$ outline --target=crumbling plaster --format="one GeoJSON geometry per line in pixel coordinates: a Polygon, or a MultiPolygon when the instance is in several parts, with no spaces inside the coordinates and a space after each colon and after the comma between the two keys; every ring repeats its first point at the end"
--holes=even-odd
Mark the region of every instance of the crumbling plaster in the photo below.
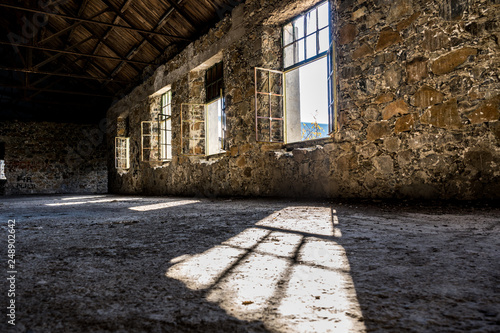
{"type": "MultiPolygon", "coordinates": [[[[500,10],[497,0],[447,1],[375,0],[339,1],[335,7],[335,18],[338,76],[340,129],[329,139],[296,144],[260,144],[255,142],[254,97],[253,71],[255,67],[281,69],[281,24],[321,1],[265,1],[249,0],[237,7],[207,34],[191,44],[175,58],[158,68],[152,77],[114,105],[107,113],[112,134],[117,117],[129,115],[132,164],[131,170],[119,173],[110,167],[109,187],[112,192],[181,195],[217,196],[221,195],[323,197],[390,197],[467,199],[498,198],[500,194],[500,127],[499,123],[500,91],[500,26],[497,20],[500,10]],[[185,157],[180,154],[180,104],[203,102],[203,73],[198,67],[222,50],[228,129],[228,150],[226,154],[202,158],[185,157]],[[151,95],[166,85],[171,85],[173,96],[173,160],[160,165],[140,162],[140,122],[151,118],[151,95]]],[[[113,143],[111,134],[107,145],[112,152],[113,143]]]]}

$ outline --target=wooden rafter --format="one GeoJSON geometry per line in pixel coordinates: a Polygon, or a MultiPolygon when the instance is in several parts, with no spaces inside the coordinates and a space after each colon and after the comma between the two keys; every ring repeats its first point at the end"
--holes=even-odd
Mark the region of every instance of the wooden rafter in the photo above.
{"type": "Polygon", "coordinates": [[[58,76],[70,77],[72,78],[92,80],[101,81],[110,81],[124,83],[129,83],[129,81],[120,80],[116,80],[111,78],[103,77],[96,77],[80,75],[67,73],[61,73],[42,71],[35,70],[23,68],[17,68],[0,66],[0,70],[6,71],[10,71],[28,73],[47,75],[58,76]]]}
{"type": "Polygon", "coordinates": [[[51,16],[60,17],[68,20],[72,20],[79,21],[89,24],[101,25],[111,27],[132,31],[138,32],[142,34],[149,35],[154,35],[187,41],[191,40],[184,37],[178,36],[157,32],[150,31],[138,28],[130,27],[104,22],[88,19],[80,18],[73,16],[62,14],[49,12],[35,9],[27,8],[5,4],[0,4],[0,7],[18,10],[36,13],[39,13],[51,16]]]}
{"type": "MultiPolygon", "coordinates": [[[[27,90],[43,92],[56,93],[73,95],[90,96],[107,98],[111,98],[114,96],[109,95],[99,94],[79,91],[67,90],[61,90],[45,88],[29,87],[19,85],[15,85],[1,84],[0,82],[0,87],[5,87],[14,89],[19,90],[27,90]]],[[[33,95],[29,97],[32,98],[36,95],[33,95]]]]}
{"type": "MultiPolygon", "coordinates": [[[[167,10],[156,25],[153,30],[154,31],[158,30],[162,28],[174,11],[174,7],[171,7],[171,8],[167,10]]],[[[132,57],[134,55],[146,44],[147,40],[143,39],[139,44],[131,48],[127,54],[126,58],[132,57]]],[[[121,62],[123,63],[118,64],[111,72],[110,76],[114,78],[123,67],[125,63],[121,62]]],[[[178,0],[176,5],[180,5],[184,0],[178,0]]],[[[162,54],[161,52],[159,56],[163,55],[162,54]]]]}
{"type": "MultiPolygon", "coordinates": [[[[84,23],[80,21],[73,24],[65,28],[58,31],[59,32],[54,33],[43,39],[38,42],[38,45],[41,45],[67,32],[68,31],[70,31],[70,36],[73,31],[73,29],[74,29],[83,24],[84,23]]],[[[107,8],[103,10],[90,17],[90,19],[93,19],[109,11],[107,8]]]]}
{"type": "MultiPolygon", "coordinates": [[[[37,46],[30,45],[17,43],[12,43],[8,42],[0,41],[0,45],[9,45],[31,49],[35,49],[40,50],[57,53],[73,55],[84,57],[96,58],[101,59],[110,60],[114,61],[127,62],[144,65],[149,65],[149,62],[136,61],[123,58],[119,57],[112,57],[93,54],[88,54],[71,51],[54,49],[37,46]]],[[[31,66],[26,66],[29,68],[31,66]]]]}

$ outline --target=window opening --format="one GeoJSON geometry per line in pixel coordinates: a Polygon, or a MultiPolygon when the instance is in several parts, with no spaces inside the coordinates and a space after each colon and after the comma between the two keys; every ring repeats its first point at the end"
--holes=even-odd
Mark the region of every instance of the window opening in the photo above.
{"type": "Polygon", "coordinates": [[[115,137],[115,168],[121,170],[126,170],[130,168],[130,138],[126,137],[115,137]]]}
{"type": "Polygon", "coordinates": [[[284,72],[269,69],[255,68],[256,139],[261,142],[294,142],[325,138],[337,128],[337,102],[335,49],[333,39],[332,16],[330,8],[334,8],[329,1],[325,1],[315,7],[304,14],[295,18],[283,27],[283,64],[284,72]]]}
{"type": "Polygon", "coordinates": [[[206,99],[207,103],[208,103],[218,98],[222,97],[223,83],[223,63],[219,62],[211,67],[206,71],[205,83],[206,91],[206,99]]]}
{"type": "Polygon", "coordinates": [[[161,108],[160,113],[158,117],[159,125],[158,123],[159,133],[159,152],[160,160],[164,161],[172,159],[172,128],[171,122],[172,110],[171,106],[172,100],[171,89],[165,93],[161,95],[161,108]]]}
{"type": "Polygon", "coordinates": [[[206,105],[206,134],[207,136],[206,141],[207,145],[206,149],[207,155],[218,154],[224,152],[225,126],[226,122],[225,111],[225,102],[223,96],[211,102],[206,105]]]}
{"type": "Polygon", "coordinates": [[[326,56],[307,64],[297,67],[290,71],[285,73],[286,99],[286,142],[296,142],[323,138],[327,138],[329,133],[328,106],[327,61],[326,56]]]}

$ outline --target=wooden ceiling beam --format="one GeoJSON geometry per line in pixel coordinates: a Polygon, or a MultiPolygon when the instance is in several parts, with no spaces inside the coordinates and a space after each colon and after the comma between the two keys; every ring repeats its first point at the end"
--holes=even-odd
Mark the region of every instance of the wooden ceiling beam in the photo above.
{"type": "MultiPolygon", "coordinates": [[[[120,10],[107,0],[100,0],[109,8],[121,19],[126,23],[132,27],[134,24],[124,16],[123,15],[120,11],[120,10]]],[[[153,39],[148,36],[150,35],[143,35],[143,38],[147,40],[158,52],[162,53],[164,49],[156,43],[153,39]]],[[[154,32],[155,29],[151,30],[154,32]]]]}
{"type": "Polygon", "coordinates": [[[177,4],[175,0],[167,0],[167,1],[186,21],[191,27],[195,29],[195,31],[197,30],[197,26],[193,23],[192,18],[186,13],[182,7],[177,4]]]}
{"type": "MultiPolygon", "coordinates": [[[[73,24],[55,33],[54,33],[47,37],[37,43],[39,45],[46,43],[46,42],[63,34],[69,30],[71,31],[77,27],[82,25],[84,23],[80,21],[73,24]]],[[[90,19],[93,19],[109,11],[109,9],[107,8],[103,10],[90,17],[90,19]]]]}
{"type": "MultiPolygon", "coordinates": [[[[0,7],[5,8],[36,13],[40,13],[46,15],[64,18],[64,19],[71,20],[80,21],[89,24],[101,25],[111,27],[132,31],[138,32],[147,36],[154,35],[171,38],[179,40],[190,41],[190,39],[183,37],[167,34],[156,32],[150,31],[143,29],[112,24],[112,23],[103,22],[90,19],[86,19],[63,14],[47,12],[46,11],[28,8],[16,6],[5,4],[0,3],[0,7]]],[[[115,8],[113,5],[111,8],[115,8]]]]}
{"type": "Polygon", "coordinates": [[[71,78],[84,79],[102,81],[110,81],[122,83],[131,83],[128,81],[120,80],[116,80],[112,78],[102,77],[96,77],[80,75],[75,74],[63,73],[50,72],[34,70],[30,69],[16,68],[0,66],[0,70],[7,71],[11,71],[27,73],[47,75],[58,76],[69,77],[71,78]]]}
{"type": "MultiPolygon", "coordinates": [[[[162,28],[174,11],[174,7],[171,7],[171,8],[167,10],[163,16],[160,19],[153,30],[154,31],[155,31],[162,28]]],[[[146,39],[143,39],[141,43],[139,43],[139,45],[133,47],[128,53],[126,57],[128,59],[128,55],[132,56],[140,50],[146,43],[146,39]]],[[[120,63],[115,67],[111,73],[111,77],[115,77],[118,73],[123,67],[124,63],[120,63]]],[[[176,5],[180,5],[184,0],[178,0],[176,5]]],[[[158,55],[161,56],[163,52],[158,55]]]]}
{"type": "MultiPolygon", "coordinates": [[[[19,90],[26,90],[44,92],[54,93],[67,94],[74,95],[89,96],[98,97],[109,98],[113,98],[113,96],[112,95],[108,95],[92,93],[79,91],[65,90],[61,90],[45,88],[29,87],[15,85],[1,84],[0,82],[0,87],[6,87],[19,90]]],[[[36,95],[33,95],[29,97],[32,98],[36,95]]]]}
{"type": "Polygon", "coordinates": [[[124,4],[120,10],[121,13],[124,13],[128,8],[131,4],[133,0],[127,0],[124,4]]]}
{"type": "Polygon", "coordinates": [[[50,52],[73,55],[84,57],[88,57],[108,60],[124,62],[128,62],[137,64],[146,65],[151,64],[147,62],[137,61],[131,60],[119,57],[114,57],[104,56],[93,54],[87,54],[71,51],[54,49],[42,47],[23,44],[17,43],[13,43],[2,41],[0,41],[0,45],[9,45],[31,49],[35,49],[50,52]]]}
{"type": "MultiPolygon", "coordinates": [[[[58,53],[54,55],[39,63],[34,66],[32,67],[36,69],[37,69],[55,60],[60,57],[63,53],[58,53]]],[[[64,51],[71,51],[71,50],[76,48],[81,45],[82,45],[88,41],[95,38],[94,36],[91,36],[71,46],[65,48],[64,51]]]]}

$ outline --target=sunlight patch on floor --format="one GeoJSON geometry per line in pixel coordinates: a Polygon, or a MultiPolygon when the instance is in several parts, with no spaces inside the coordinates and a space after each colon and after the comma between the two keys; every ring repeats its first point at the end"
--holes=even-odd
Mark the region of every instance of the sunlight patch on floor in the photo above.
{"type": "Polygon", "coordinates": [[[332,216],[332,209],[325,207],[290,207],[280,211],[257,223],[255,228],[250,228],[201,254],[192,256],[185,255],[173,260],[165,276],[182,281],[190,289],[206,291],[205,296],[207,300],[217,304],[230,315],[241,320],[262,321],[267,328],[279,332],[366,332],[350,271],[349,262],[344,248],[335,241],[341,234],[336,216],[332,216]]]}
{"type": "Polygon", "coordinates": [[[138,211],[149,211],[180,206],[191,204],[199,203],[201,201],[197,200],[174,200],[176,201],[171,201],[154,204],[132,207],[128,208],[131,210],[138,211]]]}
{"type": "Polygon", "coordinates": [[[46,204],[46,206],[55,206],[53,207],[62,206],[81,205],[99,203],[106,203],[117,202],[128,201],[137,200],[137,198],[111,198],[107,199],[94,200],[82,201],[73,201],[61,203],[56,203],[46,204]]]}
{"type": "Polygon", "coordinates": [[[184,261],[175,265],[167,272],[166,276],[172,278],[185,282],[187,287],[193,290],[205,289],[211,287],[222,274],[227,269],[242,256],[245,252],[244,250],[222,245],[210,249],[199,255],[195,255],[184,261]]]}

